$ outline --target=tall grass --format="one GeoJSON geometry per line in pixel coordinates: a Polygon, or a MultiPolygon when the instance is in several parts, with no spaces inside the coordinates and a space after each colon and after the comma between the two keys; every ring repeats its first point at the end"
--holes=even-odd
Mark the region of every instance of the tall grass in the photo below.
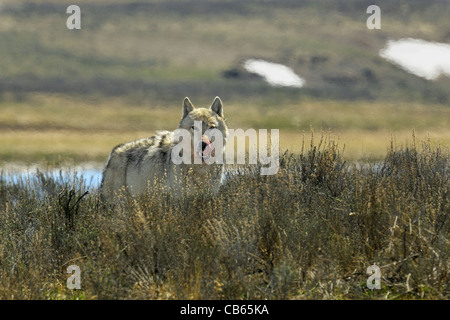
{"type": "Polygon", "coordinates": [[[216,198],[201,195],[176,201],[167,195],[159,193],[148,194],[142,199],[126,198],[122,205],[112,208],[102,206],[96,190],[92,190],[87,182],[79,178],[64,180],[44,172],[32,177],[6,182],[4,173],[0,181],[0,299],[296,299],[383,299],[448,298],[449,230],[449,151],[441,147],[431,147],[430,142],[398,148],[392,144],[384,160],[376,165],[347,163],[342,156],[343,149],[332,139],[324,136],[305,144],[301,154],[284,153],[280,160],[280,170],[276,176],[260,176],[258,167],[233,169],[216,198]],[[66,289],[66,267],[73,263],[81,268],[81,290],[66,289]],[[374,263],[381,268],[381,290],[368,290],[366,268],[374,263]]]}
{"type": "Polygon", "coordinates": [[[156,101],[174,101],[174,97],[190,95],[208,98],[217,95],[235,99],[286,97],[296,99],[303,97],[345,100],[422,102],[448,105],[450,98],[448,90],[450,80],[445,77],[432,82],[411,75],[379,57],[378,53],[385,45],[385,40],[410,37],[446,43],[448,38],[450,8],[445,1],[416,0],[403,4],[385,0],[376,2],[383,10],[383,28],[373,33],[366,28],[366,1],[294,1],[290,0],[264,1],[215,0],[163,1],[78,1],[82,14],[82,30],[67,30],[66,25],[68,1],[46,0],[3,0],[0,15],[0,96],[12,93],[19,99],[26,94],[35,92],[104,97],[118,96],[139,97],[156,101]],[[270,87],[257,77],[223,77],[229,70],[242,69],[242,60],[256,57],[287,65],[306,80],[306,85],[301,91],[270,87]]]}

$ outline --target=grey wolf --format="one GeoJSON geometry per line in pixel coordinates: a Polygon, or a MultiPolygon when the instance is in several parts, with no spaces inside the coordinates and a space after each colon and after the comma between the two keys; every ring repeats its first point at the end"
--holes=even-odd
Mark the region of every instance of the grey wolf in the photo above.
{"type": "Polygon", "coordinates": [[[224,117],[222,100],[217,96],[209,108],[196,108],[187,97],[183,100],[182,111],[182,117],[178,129],[183,129],[191,135],[192,146],[189,163],[176,164],[173,160],[173,150],[179,142],[174,131],[159,131],[153,136],[118,145],[111,152],[104,168],[100,191],[102,198],[107,201],[112,201],[119,192],[125,192],[137,196],[150,192],[167,192],[178,198],[198,193],[216,194],[222,182],[224,168],[222,163],[206,163],[206,159],[217,152],[221,153],[221,159],[225,154],[225,147],[228,128],[224,117]],[[223,138],[221,150],[211,150],[211,139],[205,134],[210,129],[219,130],[223,138]],[[194,131],[200,128],[193,125],[201,123],[201,143],[197,147],[194,140],[194,131]]]}

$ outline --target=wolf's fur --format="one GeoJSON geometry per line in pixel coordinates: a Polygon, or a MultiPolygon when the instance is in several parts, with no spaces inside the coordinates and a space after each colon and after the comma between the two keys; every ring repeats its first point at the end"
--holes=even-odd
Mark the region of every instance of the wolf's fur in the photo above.
{"type": "MultiPolygon", "coordinates": [[[[194,164],[195,153],[191,150],[191,164],[183,164],[175,165],[171,160],[173,147],[177,144],[174,140],[174,132],[166,131],[158,131],[156,135],[116,146],[111,153],[104,169],[100,191],[104,200],[113,200],[119,191],[124,190],[134,196],[138,196],[147,192],[156,192],[167,191],[177,198],[199,192],[216,194],[222,182],[223,170],[223,164],[207,164],[203,162],[199,164],[194,164]]],[[[225,151],[226,137],[228,133],[226,122],[224,118],[222,101],[217,96],[210,108],[195,108],[187,97],[184,101],[182,109],[182,117],[179,127],[190,131],[193,142],[193,129],[194,121],[202,121],[202,134],[209,128],[214,127],[222,132],[223,138],[223,156],[225,151]]],[[[219,153],[220,150],[213,150],[219,153]]]]}

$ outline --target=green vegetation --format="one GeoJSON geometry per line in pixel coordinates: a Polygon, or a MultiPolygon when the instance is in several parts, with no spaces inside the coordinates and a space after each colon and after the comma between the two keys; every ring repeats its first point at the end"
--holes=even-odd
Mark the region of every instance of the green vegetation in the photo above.
{"type": "Polygon", "coordinates": [[[449,287],[448,277],[450,213],[448,194],[450,178],[448,149],[435,148],[426,143],[419,147],[412,145],[399,149],[392,148],[378,167],[353,165],[343,160],[341,149],[333,139],[323,135],[321,139],[306,146],[300,155],[285,153],[281,159],[280,172],[274,176],[260,176],[257,168],[241,168],[238,174],[230,175],[217,197],[212,199],[199,194],[193,197],[176,201],[165,194],[152,193],[140,200],[123,197],[123,205],[112,208],[101,206],[96,189],[86,196],[87,182],[77,178],[65,180],[42,171],[34,178],[20,179],[10,184],[0,179],[0,299],[311,299],[448,299],[449,287]],[[82,269],[82,289],[73,291],[66,288],[66,268],[73,263],[82,269]],[[368,266],[374,264],[381,268],[381,290],[369,290],[366,285],[368,266]]]}

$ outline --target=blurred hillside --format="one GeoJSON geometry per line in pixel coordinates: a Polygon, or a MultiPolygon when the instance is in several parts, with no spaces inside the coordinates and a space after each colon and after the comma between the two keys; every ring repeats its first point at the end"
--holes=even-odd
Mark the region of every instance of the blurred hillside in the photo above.
{"type": "Polygon", "coordinates": [[[302,1],[286,0],[252,1],[230,0],[224,1],[189,0],[117,1],[75,1],[81,8],[81,30],[67,30],[66,25],[68,1],[1,1],[0,9],[0,99],[12,96],[19,99],[30,93],[60,93],[74,95],[105,97],[117,96],[130,97],[138,101],[177,103],[185,96],[192,96],[208,101],[218,94],[234,102],[246,99],[277,102],[281,99],[297,99],[303,97],[326,99],[401,101],[441,104],[450,104],[450,78],[442,77],[436,81],[428,81],[409,74],[379,57],[378,53],[385,45],[387,40],[411,37],[440,42],[450,43],[450,6],[448,1],[376,1],[381,8],[381,30],[368,30],[366,26],[368,1],[353,0],[329,1],[318,0],[302,1]],[[241,66],[244,60],[253,57],[262,58],[287,65],[307,81],[302,89],[272,88],[260,79],[246,75],[241,66]]]}

